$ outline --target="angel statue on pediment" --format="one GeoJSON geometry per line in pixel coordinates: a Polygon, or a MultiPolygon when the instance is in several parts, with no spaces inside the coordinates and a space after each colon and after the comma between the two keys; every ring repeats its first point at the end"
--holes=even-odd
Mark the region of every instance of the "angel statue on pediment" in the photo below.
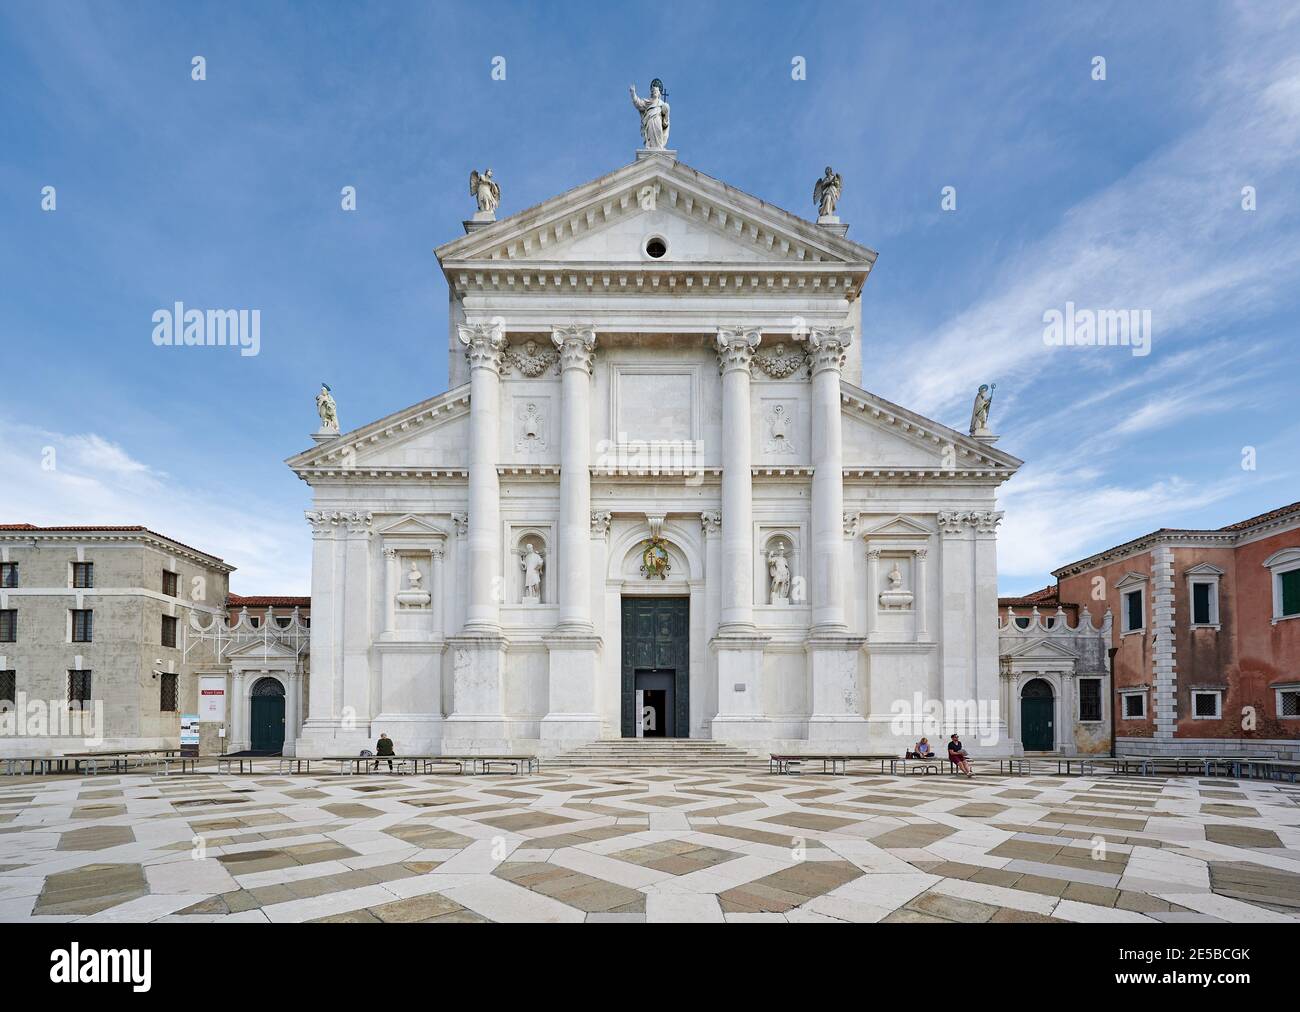
{"type": "Polygon", "coordinates": [[[477,200],[477,207],[480,212],[495,213],[500,201],[500,186],[493,178],[492,168],[481,174],[476,170],[472,170],[469,181],[470,193],[477,200]]]}
{"type": "Polygon", "coordinates": [[[834,215],[836,205],[840,197],[842,189],[842,179],[840,174],[833,171],[832,167],[827,165],[824,176],[816,181],[813,195],[814,203],[819,206],[819,215],[823,217],[829,217],[834,215]]]}

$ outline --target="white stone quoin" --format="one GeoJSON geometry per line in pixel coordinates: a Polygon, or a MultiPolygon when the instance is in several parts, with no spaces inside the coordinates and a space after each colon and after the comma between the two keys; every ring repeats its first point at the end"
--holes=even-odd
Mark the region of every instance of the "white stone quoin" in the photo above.
{"type": "Polygon", "coordinates": [[[630,734],[636,690],[676,736],[733,740],[755,748],[901,753],[920,733],[918,702],[968,719],[959,727],[971,753],[1011,753],[999,666],[996,574],[997,489],[1022,462],[995,447],[864,390],[863,363],[890,354],[888,336],[862,332],[861,298],[877,254],[845,237],[848,225],[805,220],[692,169],[668,149],[646,148],[630,164],[515,215],[506,208],[435,250],[449,289],[449,390],[307,449],[288,462],[312,491],[313,557],[310,682],[306,716],[293,748],[304,756],[354,753],[387,732],[402,753],[553,753],[590,740],[630,734]]]}

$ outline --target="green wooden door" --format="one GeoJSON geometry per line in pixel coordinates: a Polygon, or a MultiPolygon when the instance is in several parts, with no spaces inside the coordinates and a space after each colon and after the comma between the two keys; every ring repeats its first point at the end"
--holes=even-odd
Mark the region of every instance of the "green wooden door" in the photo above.
{"type": "Polygon", "coordinates": [[[274,679],[264,678],[254,685],[250,701],[250,748],[254,751],[279,753],[282,749],[285,736],[285,702],[282,685],[274,679]]]}
{"type": "Polygon", "coordinates": [[[622,601],[622,674],[621,733],[623,737],[635,737],[635,691],[637,687],[637,672],[664,674],[672,678],[672,737],[689,738],[689,600],[685,598],[629,598],[622,601]]]}
{"type": "Polygon", "coordinates": [[[1022,746],[1025,751],[1053,751],[1055,744],[1053,721],[1054,702],[1050,685],[1042,679],[1033,679],[1023,688],[1021,702],[1021,728],[1022,746]]]}

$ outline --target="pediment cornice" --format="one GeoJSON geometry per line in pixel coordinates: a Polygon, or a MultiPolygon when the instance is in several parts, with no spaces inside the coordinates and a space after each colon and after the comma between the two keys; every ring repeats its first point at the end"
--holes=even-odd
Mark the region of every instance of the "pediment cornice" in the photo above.
{"type": "MultiPolygon", "coordinates": [[[[358,452],[390,441],[402,439],[424,428],[437,426],[469,413],[469,383],[401,410],[286,459],[286,464],[301,478],[305,480],[337,473],[356,473],[398,471],[424,474],[428,469],[408,468],[371,468],[356,465],[358,452]]],[[[435,469],[430,476],[436,476],[445,469],[435,469]]]]}
{"type": "Polygon", "coordinates": [[[452,287],[467,292],[484,285],[495,290],[588,288],[616,292],[695,290],[722,293],[781,287],[813,287],[837,294],[858,293],[878,254],[808,221],[664,156],[646,158],[438,247],[435,252],[452,287]],[[753,250],[761,259],[741,263],[572,261],[556,255],[562,247],[642,211],[645,200],[654,200],[654,209],[674,214],[753,250]]]}
{"type": "MultiPolygon", "coordinates": [[[[889,476],[905,473],[931,477],[974,477],[991,476],[1003,480],[1009,477],[1023,464],[1022,460],[919,414],[887,401],[847,381],[841,381],[842,412],[849,417],[860,417],[870,424],[889,430],[918,446],[941,452],[944,447],[951,445],[953,449],[952,468],[888,468],[889,476]]],[[[844,474],[865,478],[882,477],[882,469],[875,467],[857,467],[846,460],[844,474]]]]}

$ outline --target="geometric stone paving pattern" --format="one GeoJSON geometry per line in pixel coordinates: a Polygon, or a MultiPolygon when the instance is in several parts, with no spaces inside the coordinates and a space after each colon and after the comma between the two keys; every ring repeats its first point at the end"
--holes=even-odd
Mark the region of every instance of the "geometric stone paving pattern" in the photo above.
{"type": "Polygon", "coordinates": [[[744,769],[694,770],[592,768],[529,776],[188,776],[8,777],[0,782],[0,920],[176,922],[789,921],[984,922],[1020,921],[1277,922],[1300,920],[1300,785],[1198,778],[811,775],[773,776],[744,769]]]}

